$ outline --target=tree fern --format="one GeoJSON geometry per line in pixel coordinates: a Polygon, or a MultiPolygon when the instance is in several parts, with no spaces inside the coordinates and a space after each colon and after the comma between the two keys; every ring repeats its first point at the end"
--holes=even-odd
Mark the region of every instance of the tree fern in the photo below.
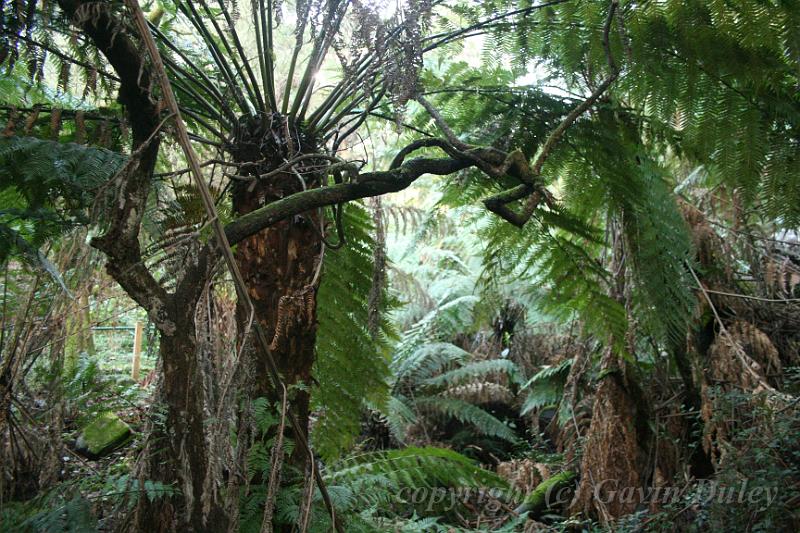
{"type": "Polygon", "coordinates": [[[467,300],[457,298],[434,310],[405,334],[398,344],[392,364],[392,371],[394,379],[393,398],[387,418],[396,437],[402,441],[408,425],[417,421],[417,414],[421,413],[433,418],[455,419],[474,428],[477,432],[514,443],[518,438],[512,429],[479,406],[455,397],[448,397],[448,389],[466,382],[480,381],[492,375],[506,374],[516,381],[518,375],[516,365],[508,360],[499,359],[476,362],[471,360],[473,355],[449,342],[431,342],[424,339],[445,338],[463,330],[468,323],[461,320],[462,314],[454,311],[465,304],[471,308],[475,301],[472,297],[467,300]]]}
{"type": "MultiPolygon", "coordinates": [[[[611,89],[612,97],[641,117],[639,126],[651,141],[656,140],[663,125],[672,130],[674,147],[682,157],[707,165],[719,183],[737,187],[743,201],[790,226],[798,222],[797,180],[793,178],[798,158],[797,127],[800,112],[795,96],[798,79],[796,61],[800,41],[795,34],[799,16],[793,4],[744,0],[725,2],[669,0],[622,6],[609,37],[611,50],[623,73],[611,89]]],[[[493,37],[485,41],[490,48],[502,47],[513,65],[535,56],[540,62],[540,70],[573,93],[585,94],[608,67],[600,36],[608,3],[563,2],[486,29],[493,37]],[[517,46],[505,46],[509,35],[517,33],[517,46]]],[[[470,122],[481,124],[473,131],[490,132],[499,128],[482,123],[483,111],[460,104],[447,116],[459,131],[469,131],[470,122]]],[[[475,97],[468,92],[441,95],[439,102],[480,101],[486,110],[496,105],[476,96],[484,85],[499,77],[491,74],[498,62],[490,61],[484,79],[475,82],[475,97]]],[[[517,4],[503,0],[473,8],[459,8],[459,14],[479,25],[487,9],[512,9],[517,4]]],[[[542,117],[531,108],[523,110],[506,109],[501,115],[513,125],[529,120],[537,133],[542,117]],[[527,118],[515,119],[517,113],[527,118]]],[[[551,156],[544,174],[562,154],[585,150],[581,144],[567,141],[551,156]]],[[[466,70],[463,66],[450,72],[449,84],[466,70]]],[[[517,143],[534,151],[538,142],[517,143]]],[[[513,92],[509,89],[497,97],[503,99],[513,92]]],[[[426,79],[427,84],[435,87],[436,78],[426,79]]],[[[580,129],[581,119],[567,136],[580,129]]],[[[549,97],[551,107],[557,99],[549,97]]]]}

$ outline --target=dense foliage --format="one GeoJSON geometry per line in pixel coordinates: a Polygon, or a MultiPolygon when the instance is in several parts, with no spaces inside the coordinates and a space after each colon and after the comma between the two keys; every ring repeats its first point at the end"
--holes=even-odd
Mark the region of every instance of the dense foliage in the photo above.
{"type": "Polygon", "coordinates": [[[0,286],[0,529],[27,531],[517,531],[609,528],[622,531],[787,530],[797,529],[800,335],[800,99],[800,4],[759,0],[578,1],[436,0],[422,2],[175,0],[148,1],[0,0],[0,286]],[[118,421],[126,434],[100,455],[86,450],[87,426],[103,415],[118,421]]]}

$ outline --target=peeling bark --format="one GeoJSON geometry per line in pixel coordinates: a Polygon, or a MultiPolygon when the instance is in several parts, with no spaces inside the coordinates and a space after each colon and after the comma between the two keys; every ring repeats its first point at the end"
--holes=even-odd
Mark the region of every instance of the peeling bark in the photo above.
{"type": "Polygon", "coordinates": [[[162,333],[160,339],[160,353],[163,363],[163,380],[161,398],[167,408],[163,422],[156,421],[151,438],[155,444],[149,457],[149,477],[168,484],[178,479],[181,495],[173,498],[162,498],[151,502],[148,498],[140,497],[135,527],[136,531],[179,531],[188,526],[194,531],[225,531],[227,527],[227,518],[220,504],[212,505],[209,510],[204,510],[204,482],[208,465],[208,455],[204,423],[205,418],[204,403],[203,375],[199,363],[193,316],[184,316],[176,320],[176,335],[169,335],[162,333]],[[182,498],[183,505],[175,507],[182,498]]]}
{"type": "Polygon", "coordinates": [[[147,457],[146,479],[172,484],[177,481],[183,497],[183,506],[178,497],[150,499],[139,497],[135,522],[125,525],[139,531],[172,531],[182,529],[224,531],[227,525],[221,505],[215,503],[204,510],[203,486],[208,460],[203,422],[205,417],[203,382],[197,359],[194,312],[208,272],[204,256],[187,267],[174,294],[169,294],[155,279],[143,262],[138,236],[159,148],[160,107],[151,91],[152,74],[143,54],[107,5],[79,0],[59,0],[60,6],[86,34],[114,68],[120,79],[119,101],[124,105],[132,127],[132,155],[126,166],[115,178],[116,198],[106,215],[109,223],[104,234],[92,240],[92,245],[108,256],[107,271],[139,305],[145,309],[160,333],[160,349],[164,370],[163,399],[166,405],[166,420],[154,425],[152,453],[147,457]]]}

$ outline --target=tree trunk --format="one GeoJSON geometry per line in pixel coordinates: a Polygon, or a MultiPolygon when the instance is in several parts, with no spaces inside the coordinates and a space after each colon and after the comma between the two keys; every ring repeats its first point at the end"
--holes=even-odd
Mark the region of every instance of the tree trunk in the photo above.
{"type": "MultiPolygon", "coordinates": [[[[271,352],[286,386],[304,383],[303,387],[290,390],[290,405],[307,439],[310,409],[310,392],[316,340],[316,289],[315,276],[321,257],[321,239],[319,212],[313,211],[277,223],[237,244],[236,257],[255,309],[255,316],[271,341],[271,352]]],[[[277,113],[241,125],[234,157],[239,162],[251,163],[246,174],[256,176],[270,173],[301,153],[313,153],[316,148],[314,140],[306,136],[288,119],[277,113]]],[[[262,179],[236,183],[233,192],[233,207],[236,215],[243,215],[287,196],[319,185],[319,178],[313,167],[319,163],[309,160],[293,169],[262,179]]],[[[266,358],[252,346],[247,352],[253,370],[252,397],[266,397],[275,402],[280,400],[281,392],[273,390],[266,358]]],[[[305,450],[297,445],[290,461],[301,472],[305,471],[307,458],[305,450]]],[[[241,304],[237,311],[240,334],[245,332],[250,316],[241,304]]]]}
{"type": "Polygon", "coordinates": [[[124,524],[140,531],[227,531],[224,507],[214,499],[215,494],[203,491],[209,460],[204,424],[205,401],[194,321],[198,299],[212,270],[204,254],[188,256],[174,293],[167,292],[144,263],[139,240],[139,231],[146,208],[160,143],[157,131],[162,125],[161,103],[151,91],[155,79],[138,40],[132,38],[119,13],[106,4],[82,0],[58,0],[58,4],[105,57],[119,78],[119,102],[125,107],[132,133],[131,160],[117,175],[113,186],[116,196],[103,215],[108,227],[103,235],[92,239],[92,246],[107,254],[107,271],[137,303],[147,310],[160,335],[160,349],[164,371],[163,400],[166,410],[165,420],[156,418],[148,447],[154,453],[144,458],[150,467],[145,469],[144,480],[160,481],[181,491],[182,505],[178,496],[150,501],[145,494],[140,495],[136,519],[124,524]]]}
{"type": "Polygon", "coordinates": [[[214,494],[205,494],[204,485],[209,460],[204,423],[205,411],[204,378],[199,360],[193,317],[184,316],[175,321],[176,328],[173,334],[162,333],[160,337],[160,354],[163,364],[163,381],[159,400],[167,407],[164,420],[155,420],[151,437],[152,451],[148,458],[146,479],[158,481],[168,485],[177,481],[180,494],[172,497],[161,497],[152,501],[144,494],[139,494],[136,530],[152,532],[182,531],[188,527],[191,531],[227,531],[227,519],[221,504],[214,501],[214,494]],[[178,514],[179,510],[186,514],[182,521],[178,514]]]}
{"type": "MultiPolygon", "coordinates": [[[[605,526],[615,519],[633,512],[641,502],[640,490],[644,487],[644,458],[643,447],[648,429],[641,421],[646,420],[646,402],[633,376],[629,375],[626,362],[616,347],[622,341],[611,335],[600,364],[600,381],[595,393],[591,422],[587,435],[580,470],[580,482],[570,506],[571,514],[582,514],[598,518],[605,526]]],[[[608,295],[625,306],[630,320],[631,310],[629,288],[626,283],[626,273],[624,239],[621,229],[621,221],[611,220],[612,252],[610,271],[616,273],[608,295]]],[[[628,352],[635,357],[634,331],[629,327],[624,343],[628,352]]]]}

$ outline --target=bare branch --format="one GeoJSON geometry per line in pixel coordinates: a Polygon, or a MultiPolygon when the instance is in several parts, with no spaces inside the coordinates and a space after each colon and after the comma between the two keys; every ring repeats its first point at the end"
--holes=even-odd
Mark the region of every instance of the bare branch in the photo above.
{"type": "Polygon", "coordinates": [[[420,94],[417,94],[416,99],[430,115],[434,120],[434,121],[450,143],[458,149],[463,151],[467,150],[471,147],[460,140],[449,126],[435,107],[420,94]]]}

